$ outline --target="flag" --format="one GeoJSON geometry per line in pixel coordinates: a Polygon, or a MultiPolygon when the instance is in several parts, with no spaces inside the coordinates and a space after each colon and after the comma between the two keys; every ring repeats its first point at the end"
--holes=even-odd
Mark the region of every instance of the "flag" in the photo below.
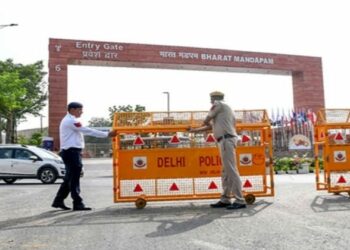
{"type": "Polygon", "coordinates": [[[306,116],[307,120],[311,122],[313,124],[315,124],[317,118],[316,115],[312,110],[313,109],[308,109],[306,116]]]}
{"type": "Polygon", "coordinates": [[[279,108],[277,108],[276,120],[276,124],[279,125],[280,125],[280,119],[281,119],[280,115],[279,108]]]}
{"type": "Polygon", "coordinates": [[[271,122],[272,124],[270,125],[274,126],[275,124],[275,116],[274,111],[275,110],[271,109],[271,122]]]}

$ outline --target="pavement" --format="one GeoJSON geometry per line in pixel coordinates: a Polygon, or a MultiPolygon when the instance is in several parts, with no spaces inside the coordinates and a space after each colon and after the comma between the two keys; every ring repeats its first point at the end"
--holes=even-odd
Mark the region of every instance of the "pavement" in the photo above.
{"type": "MultiPolygon", "coordinates": [[[[275,175],[275,196],[257,198],[254,204],[250,205],[245,209],[235,211],[223,209],[212,209],[208,205],[217,200],[199,200],[156,202],[148,202],[144,209],[136,209],[134,203],[113,203],[112,160],[91,159],[85,161],[85,175],[81,182],[82,195],[87,205],[93,207],[92,211],[82,211],[76,212],[54,209],[50,206],[61,181],[51,185],[44,185],[38,180],[21,180],[12,185],[0,184],[0,249],[93,249],[143,249],[299,249],[348,249],[350,244],[349,235],[350,231],[349,222],[350,200],[347,194],[336,195],[315,189],[315,174],[275,175]]],[[[71,199],[67,198],[66,204],[70,206],[71,199]]]]}

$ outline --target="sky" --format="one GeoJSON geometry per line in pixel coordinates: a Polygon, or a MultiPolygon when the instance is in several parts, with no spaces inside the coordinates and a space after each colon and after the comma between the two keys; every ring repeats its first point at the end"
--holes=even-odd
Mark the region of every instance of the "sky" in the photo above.
{"type": "MultiPolygon", "coordinates": [[[[137,1],[104,0],[96,1],[86,0],[62,1],[40,0],[13,0],[2,2],[0,6],[0,24],[18,23],[18,26],[0,29],[0,60],[13,59],[15,63],[29,64],[43,59],[47,72],[49,38],[67,39],[180,46],[282,54],[313,56],[322,58],[326,108],[350,108],[348,86],[350,80],[348,65],[350,54],[350,39],[347,31],[350,20],[346,0],[331,1],[317,0],[302,1],[298,0],[253,0],[239,1],[235,0],[197,1],[192,0],[163,1],[159,0],[137,1]]],[[[83,123],[87,124],[92,117],[108,117],[108,107],[115,105],[144,105],[147,111],[167,111],[167,96],[163,92],[167,90],[170,94],[170,110],[175,111],[188,111],[208,110],[210,106],[209,93],[215,90],[224,91],[226,101],[235,109],[261,109],[287,111],[293,107],[293,98],[291,77],[259,74],[233,73],[177,70],[79,66],[68,66],[68,101],[81,101],[84,105],[83,123]]],[[[18,129],[36,128],[40,127],[41,122],[39,117],[28,117],[27,121],[20,123],[18,129]]],[[[42,111],[44,127],[48,124],[48,113],[47,108],[42,111]]]]}

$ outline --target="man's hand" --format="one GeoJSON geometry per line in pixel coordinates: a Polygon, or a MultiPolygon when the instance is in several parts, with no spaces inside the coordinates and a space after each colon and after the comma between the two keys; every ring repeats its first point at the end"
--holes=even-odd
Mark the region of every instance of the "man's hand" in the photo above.
{"type": "Polygon", "coordinates": [[[196,133],[205,131],[213,129],[212,128],[212,126],[210,124],[208,125],[203,124],[201,127],[194,128],[190,127],[187,128],[187,131],[191,133],[196,133]]]}
{"type": "Polygon", "coordinates": [[[113,131],[109,131],[108,136],[111,137],[115,137],[117,135],[117,131],[115,130],[111,130],[113,131]]]}
{"type": "Polygon", "coordinates": [[[188,127],[187,130],[188,132],[193,133],[195,132],[195,129],[191,127],[188,127]]]}

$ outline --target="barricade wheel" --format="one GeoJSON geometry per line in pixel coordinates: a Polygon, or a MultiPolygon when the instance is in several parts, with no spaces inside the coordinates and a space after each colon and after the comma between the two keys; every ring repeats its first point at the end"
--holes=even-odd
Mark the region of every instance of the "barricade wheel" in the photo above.
{"type": "Polygon", "coordinates": [[[139,198],[135,201],[136,208],[137,207],[138,209],[142,209],[146,206],[146,202],[147,203],[145,199],[139,198]]]}
{"type": "Polygon", "coordinates": [[[249,205],[254,203],[256,198],[255,197],[253,194],[249,194],[245,196],[245,200],[248,205],[249,203],[249,205]]]}

